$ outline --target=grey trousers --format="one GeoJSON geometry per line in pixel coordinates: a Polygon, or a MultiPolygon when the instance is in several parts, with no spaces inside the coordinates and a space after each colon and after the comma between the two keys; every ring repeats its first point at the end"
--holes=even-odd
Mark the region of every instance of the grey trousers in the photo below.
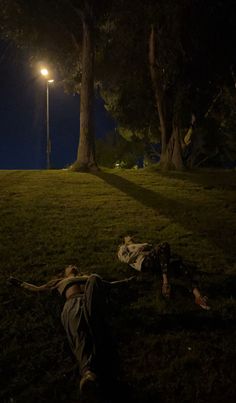
{"type": "Polygon", "coordinates": [[[105,328],[104,324],[106,313],[106,292],[105,285],[101,277],[94,274],[89,277],[85,286],[85,291],[83,295],[78,295],[66,301],[61,316],[61,320],[67,336],[71,349],[75,356],[79,364],[79,368],[81,375],[88,369],[96,372],[98,364],[99,357],[103,348],[104,334],[105,328]]]}

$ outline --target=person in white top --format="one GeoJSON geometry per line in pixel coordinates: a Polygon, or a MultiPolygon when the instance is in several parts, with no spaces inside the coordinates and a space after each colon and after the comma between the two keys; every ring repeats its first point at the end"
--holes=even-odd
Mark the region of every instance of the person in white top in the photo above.
{"type": "Polygon", "coordinates": [[[80,388],[82,396],[91,395],[91,390],[95,391],[97,387],[97,373],[101,363],[101,359],[104,360],[106,348],[105,341],[108,337],[105,333],[106,325],[106,320],[107,290],[111,287],[121,284],[127,283],[135,277],[132,277],[121,280],[109,282],[104,280],[97,274],[82,274],[76,266],[71,265],[66,267],[64,276],[51,280],[47,283],[39,286],[22,281],[14,277],[8,279],[9,284],[35,292],[50,291],[57,290],[61,296],[66,300],[61,315],[61,320],[66,333],[72,351],[78,361],[81,378],[80,383],[80,388]]]}
{"type": "MultiPolygon", "coordinates": [[[[126,263],[139,272],[144,272],[161,273],[162,277],[162,295],[166,298],[170,298],[171,290],[169,282],[169,273],[171,252],[170,245],[166,242],[155,245],[147,243],[136,243],[132,236],[125,236],[123,244],[119,245],[117,254],[120,261],[126,263]]],[[[208,310],[211,309],[207,303],[207,297],[201,295],[196,281],[193,277],[190,271],[184,264],[180,264],[181,274],[187,283],[187,287],[193,294],[195,298],[195,303],[203,309],[208,310]]]]}

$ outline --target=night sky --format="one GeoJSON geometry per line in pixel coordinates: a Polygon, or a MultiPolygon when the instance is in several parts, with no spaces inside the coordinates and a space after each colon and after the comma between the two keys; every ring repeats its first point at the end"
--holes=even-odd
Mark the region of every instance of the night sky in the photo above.
{"type": "MultiPolygon", "coordinates": [[[[10,45],[0,42],[0,68],[1,78],[0,93],[1,97],[0,116],[0,169],[46,169],[46,90],[44,78],[30,66],[28,55],[10,45]]],[[[55,81],[50,87],[50,133],[52,146],[51,163],[52,168],[64,168],[76,160],[79,137],[79,95],[65,94],[63,89],[55,81]]],[[[114,128],[115,124],[104,108],[102,99],[97,98],[95,104],[95,120],[96,136],[101,137],[114,128]]]]}

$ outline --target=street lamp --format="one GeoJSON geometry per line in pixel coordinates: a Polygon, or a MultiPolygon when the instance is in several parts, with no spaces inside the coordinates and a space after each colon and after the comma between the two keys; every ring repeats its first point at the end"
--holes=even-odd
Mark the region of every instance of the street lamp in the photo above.
{"type": "Polygon", "coordinates": [[[40,72],[46,79],[46,124],[47,142],[47,169],[50,169],[51,165],[50,163],[51,145],[50,133],[49,116],[49,85],[55,81],[52,79],[48,79],[49,73],[49,72],[46,68],[42,68],[40,72]]]}

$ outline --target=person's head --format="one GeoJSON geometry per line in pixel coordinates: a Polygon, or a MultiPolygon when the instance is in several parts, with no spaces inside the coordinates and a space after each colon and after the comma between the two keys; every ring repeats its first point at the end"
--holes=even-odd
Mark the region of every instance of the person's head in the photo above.
{"type": "Polygon", "coordinates": [[[126,245],[130,245],[128,244],[134,243],[133,237],[129,236],[125,236],[124,239],[125,246],[126,245]]]}
{"type": "Polygon", "coordinates": [[[65,270],[64,274],[66,278],[67,277],[79,275],[80,272],[77,266],[73,265],[70,265],[66,267],[65,270]]]}

